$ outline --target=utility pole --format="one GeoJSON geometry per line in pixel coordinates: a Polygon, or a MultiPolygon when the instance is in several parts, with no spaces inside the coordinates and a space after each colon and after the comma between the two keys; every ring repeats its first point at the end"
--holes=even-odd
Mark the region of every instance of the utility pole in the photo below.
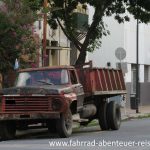
{"type": "MultiPolygon", "coordinates": [[[[46,66],[46,60],[47,56],[46,58],[46,53],[47,39],[47,13],[44,13],[43,24],[43,59],[42,63],[43,61],[43,66],[46,66]]],[[[43,3],[44,8],[47,8],[47,2],[48,4],[47,0],[44,0],[44,5],[43,3]]]]}
{"type": "MultiPolygon", "coordinates": [[[[139,20],[137,17],[137,21],[136,34],[136,113],[139,113],[139,20]]],[[[137,14],[138,17],[138,2],[137,4],[138,0],[136,0],[137,14]]]]}

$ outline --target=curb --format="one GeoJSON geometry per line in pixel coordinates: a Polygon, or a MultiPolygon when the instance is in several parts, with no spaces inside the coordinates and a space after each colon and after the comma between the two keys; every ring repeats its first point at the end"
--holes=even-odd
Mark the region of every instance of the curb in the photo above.
{"type": "Polygon", "coordinates": [[[122,121],[133,119],[139,119],[146,118],[150,118],[150,113],[140,113],[142,114],[138,113],[140,114],[130,114],[123,116],[122,117],[122,121]]]}

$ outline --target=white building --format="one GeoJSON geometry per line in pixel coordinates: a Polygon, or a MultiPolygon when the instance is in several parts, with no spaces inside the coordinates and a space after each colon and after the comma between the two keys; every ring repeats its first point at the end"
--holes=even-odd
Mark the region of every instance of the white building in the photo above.
{"type": "MultiPolygon", "coordinates": [[[[108,17],[104,19],[106,24],[108,25],[108,30],[112,33],[108,36],[102,38],[102,44],[101,48],[98,49],[92,53],[89,53],[88,58],[89,60],[93,60],[93,62],[94,66],[103,67],[108,67],[108,63],[112,68],[116,67],[116,63],[121,62],[115,56],[115,52],[117,48],[122,47],[126,52],[126,57],[122,62],[127,62],[127,74],[126,72],[125,77],[127,88],[128,93],[127,97],[128,103],[129,106],[130,98],[130,94],[135,93],[135,89],[136,85],[135,86],[136,76],[136,28],[137,26],[136,21],[131,15],[131,19],[130,22],[125,22],[124,24],[120,24],[112,17],[108,17]]],[[[140,93],[140,104],[143,105],[150,104],[150,91],[149,93],[150,85],[150,41],[149,43],[150,37],[150,25],[146,25],[141,23],[139,25],[139,71],[140,93]]],[[[89,12],[92,12],[92,8],[91,11],[89,12]]]]}
{"type": "MultiPolygon", "coordinates": [[[[69,65],[70,63],[70,43],[60,28],[59,26],[57,30],[55,30],[51,29],[49,25],[47,23],[47,33],[46,37],[47,41],[46,54],[47,55],[46,64],[51,66],[52,65],[69,65]]],[[[43,20],[39,20],[34,23],[34,32],[39,35],[39,37],[41,41],[41,50],[42,48],[43,30],[43,20]]],[[[40,60],[40,67],[42,62],[42,57],[40,60]]]]}

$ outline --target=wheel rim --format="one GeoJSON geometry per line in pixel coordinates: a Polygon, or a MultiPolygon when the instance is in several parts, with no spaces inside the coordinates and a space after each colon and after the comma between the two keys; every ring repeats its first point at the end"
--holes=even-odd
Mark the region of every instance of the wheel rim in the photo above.
{"type": "Polygon", "coordinates": [[[65,127],[67,131],[72,131],[72,116],[69,112],[65,117],[65,127]]]}

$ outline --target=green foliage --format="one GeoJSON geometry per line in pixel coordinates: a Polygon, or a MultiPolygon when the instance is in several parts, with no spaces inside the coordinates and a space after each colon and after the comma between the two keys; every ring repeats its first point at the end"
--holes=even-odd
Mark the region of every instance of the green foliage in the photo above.
{"type": "Polygon", "coordinates": [[[96,27],[95,32],[92,32],[92,39],[89,40],[89,46],[87,47],[87,51],[92,52],[96,49],[94,48],[99,48],[101,45],[101,40],[99,40],[103,37],[101,36],[106,36],[110,34],[108,30],[106,28],[106,24],[105,26],[104,22],[102,22],[96,27]],[[96,40],[93,40],[94,39],[96,40]]]}
{"type": "Polygon", "coordinates": [[[36,11],[40,9],[43,3],[43,0],[25,0],[25,3],[32,9],[30,10],[36,11]]]}
{"type": "Polygon", "coordinates": [[[18,58],[20,62],[21,67],[28,65],[27,61],[23,59],[22,55],[29,55],[29,60],[35,61],[36,56],[36,52],[38,45],[34,39],[33,35],[32,34],[31,28],[35,18],[33,11],[31,11],[29,6],[25,3],[25,0],[15,0],[11,1],[5,0],[1,0],[2,4],[0,10],[0,44],[0,72],[3,73],[7,72],[8,70],[13,69],[16,57],[17,58],[18,58]]]}
{"type": "MultiPolygon", "coordinates": [[[[56,29],[58,25],[59,24],[67,37],[70,41],[72,41],[77,48],[82,56],[82,52],[85,56],[85,51],[95,51],[93,50],[101,45],[101,40],[102,36],[106,36],[110,33],[107,30],[106,26],[103,21],[103,18],[109,16],[114,16],[114,17],[119,23],[123,23],[125,21],[129,21],[130,19],[128,14],[132,14],[136,20],[137,18],[142,22],[146,23],[150,22],[150,0],[49,0],[50,5],[49,8],[48,24],[54,29],[56,29]],[[93,23],[89,24],[86,36],[84,42],[82,43],[78,40],[76,36],[77,34],[73,20],[73,15],[74,11],[79,3],[83,5],[85,10],[86,8],[86,4],[93,6],[95,8],[95,12],[93,16],[93,23]],[[54,9],[57,8],[57,10],[54,9]]],[[[80,59],[84,59],[82,62],[84,64],[85,57],[80,59]]],[[[33,0],[37,2],[40,0],[33,0]]],[[[42,4],[40,10],[43,6],[43,2],[42,4]]]]}

